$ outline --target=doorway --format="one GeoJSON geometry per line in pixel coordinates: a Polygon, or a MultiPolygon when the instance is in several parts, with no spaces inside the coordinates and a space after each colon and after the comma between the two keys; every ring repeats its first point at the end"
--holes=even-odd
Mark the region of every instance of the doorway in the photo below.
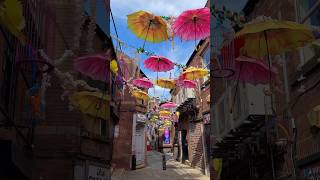
{"type": "Polygon", "coordinates": [[[135,146],[136,160],[136,164],[137,166],[146,164],[145,163],[145,137],[144,124],[137,124],[136,128],[135,139],[135,146]]]}
{"type": "Polygon", "coordinates": [[[184,161],[189,160],[188,149],[188,145],[187,134],[187,130],[182,130],[181,132],[181,136],[182,152],[182,162],[186,162],[184,161]]]}

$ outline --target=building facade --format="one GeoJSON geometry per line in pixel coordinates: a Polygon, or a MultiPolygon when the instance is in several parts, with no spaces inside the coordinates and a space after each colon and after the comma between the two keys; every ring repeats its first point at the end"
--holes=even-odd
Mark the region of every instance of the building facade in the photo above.
{"type": "MultiPolygon", "coordinates": [[[[121,101],[119,117],[119,123],[117,127],[118,131],[117,136],[115,137],[112,163],[114,164],[115,168],[122,168],[128,170],[136,168],[144,167],[146,164],[146,149],[147,151],[146,140],[147,138],[145,133],[147,116],[146,118],[148,102],[143,100],[139,100],[132,96],[127,86],[125,86],[122,97],[121,101]]],[[[123,71],[123,76],[125,80],[133,80],[134,77],[146,77],[142,70],[139,73],[135,60],[122,53],[118,55],[123,63],[122,67],[123,71]]]]}
{"type": "MultiPolygon", "coordinates": [[[[68,100],[61,98],[65,90],[64,81],[60,75],[68,72],[73,78],[86,80],[89,85],[106,91],[106,96],[110,96],[110,84],[108,80],[104,83],[92,81],[87,77],[79,74],[73,70],[72,59],[85,54],[108,52],[108,58],[116,59],[115,53],[111,39],[97,26],[94,20],[89,21],[91,29],[87,23],[81,24],[81,18],[84,14],[83,21],[87,19],[82,4],[78,1],[58,1],[42,2],[27,0],[22,0],[23,14],[26,19],[26,25],[23,31],[27,38],[27,45],[21,44],[17,41],[9,41],[15,54],[12,58],[15,62],[17,69],[12,67],[11,72],[14,75],[12,81],[16,88],[9,97],[16,97],[15,106],[11,108],[16,117],[10,117],[11,111],[9,111],[5,122],[10,122],[7,127],[0,127],[1,135],[1,140],[8,139],[6,146],[9,164],[18,172],[11,172],[6,178],[11,179],[83,179],[98,178],[109,179],[112,150],[112,124],[109,116],[102,119],[91,117],[81,113],[77,110],[69,111],[68,100]],[[41,96],[41,108],[38,113],[32,104],[37,95],[29,95],[45,75],[50,76],[50,85],[46,88],[45,96],[41,96]],[[61,56],[68,50],[73,50],[74,57],[67,56],[61,64],[54,64],[58,61],[46,61],[44,55],[37,55],[40,49],[51,59],[62,60],[61,56]],[[30,59],[34,66],[49,65],[43,70],[33,74],[32,66],[28,65],[30,59]],[[90,47],[93,52],[86,52],[87,42],[95,45],[90,47]],[[21,177],[9,177],[19,173],[20,171],[21,177]],[[87,34],[91,31],[91,37],[87,34]],[[88,41],[82,41],[82,37],[88,41]],[[52,66],[53,71],[48,70],[52,66]],[[30,106],[32,114],[30,116],[30,106]]],[[[72,93],[84,89],[80,87],[72,88],[72,93]]],[[[5,47],[8,45],[0,43],[5,47]]]]}
{"type": "MultiPolygon", "coordinates": [[[[319,150],[317,140],[319,127],[314,123],[319,121],[315,116],[319,102],[318,94],[319,68],[317,59],[319,59],[319,45],[313,44],[290,52],[271,57],[273,66],[278,70],[278,83],[272,84],[275,87],[273,92],[274,102],[273,106],[276,113],[268,113],[270,105],[268,106],[260,104],[259,102],[265,102],[265,98],[271,99],[263,91],[264,87],[259,86],[251,87],[247,84],[243,84],[239,89],[240,93],[239,100],[243,107],[250,107],[252,102],[254,109],[248,110],[256,115],[259,114],[266,117],[272,115],[268,118],[262,118],[259,122],[268,122],[264,119],[268,119],[273,125],[266,123],[260,125],[247,118],[248,122],[236,123],[226,118],[234,117],[234,113],[222,110],[229,107],[221,104],[221,96],[228,96],[224,91],[232,91],[232,84],[230,88],[230,82],[224,82],[220,79],[214,79],[215,83],[211,87],[212,96],[211,100],[214,141],[212,148],[212,153],[213,157],[222,159],[222,170],[221,179],[240,178],[246,179],[251,176],[254,179],[310,179],[318,177],[317,173],[319,158],[318,159],[319,150]],[[233,154],[237,154],[244,157],[230,158],[233,154]],[[240,166],[247,167],[242,170],[236,171],[240,166]],[[230,127],[225,134],[223,129],[229,126],[230,127]],[[241,149],[243,150],[234,152],[234,149],[241,149]],[[249,102],[247,102],[241,97],[245,97],[249,102]],[[253,154],[247,157],[243,154],[253,154]],[[265,159],[261,158],[255,159],[263,155],[265,159]],[[256,94],[256,97],[247,94],[256,94]],[[263,147],[266,143],[269,146],[263,147]],[[242,143],[238,143],[239,139],[242,143]],[[248,159],[247,163],[244,159],[248,159]],[[243,132],[250,132],[249,134],[243,132]]],[[[319,15],[320,9],[319,2],[306,0],[293,1],[281,1],[249,0],[243,10],[249,21],[259,16],[265,16],[280,20],[286,20],[314,26],[319,26],[319,15]]],[[[249,117],[260,118],[249,114],[249,117]]],[[[240,111],[244,108],[239,107],[240,111]]]]}

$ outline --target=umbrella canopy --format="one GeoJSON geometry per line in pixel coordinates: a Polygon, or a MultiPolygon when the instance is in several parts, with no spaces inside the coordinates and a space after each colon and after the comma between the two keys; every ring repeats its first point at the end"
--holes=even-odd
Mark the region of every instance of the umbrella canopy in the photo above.
{"type": "Polygon", "coordinates": [[[23,43],[25,43],[26,38],[22,31],[22,30],[25,26],[25,19],[23,15],[22,5],[20,1],[16,0],[4,0],[0,6],[1,9],[0,14],[0,24],[4,27],[12,34],[16,37],[23,43]]]}
{"type": "Polygon", "coordinates": [[[173,69],[174,69],[174,63],[170,60],[164,57],[160,56],[150,56],[149,58],[144,61],[144,65],[146,68],[151,70],[155,72],[164,72],[169,71],[173,69]]]}
{"type": "Polygon", "coordinates": [[[165,41],[168,39],[167,26],[166,22],[159,16],[156,16],[148,12],[144,11],[139,11],[134,13],[127,16],[127,21],[129,29],[139,38],[140,38],[146,41],[154,42],[158,42],[165,41]]]}
{"type": "Polygon", "coordinates": [[[191,80],[181,79],[182,80],[178,80],[177,83],[178,86],[186,88],[196,88],[196,82],[195,82],[191,80]]]}
{"type": "Polygon", "coordinates": [[[201,68],[189,67],[191,68],[186,69],[182,74],[183,77],[188,80],[195,80],[195,79],[204,77],[208,75],[209,73],[209,71],[205,69],[201,68]]]}
{"type": "Polygon", "coordinates": [[[268,84],[270,79],[270,72],[272,80],[274,80],[277,74],[277,72],[275,69],[269,70],[269,67],[261,60],[259,60],[243,56],[239,56],[235,61],[236,69],[236,75],[231,78],[234,79],[239,79],[240,82],[244,82],[254,84],[252,85],[263,84],[268,84]]]}
{"type": "Polygon", "coordinates": [[[133,84],[138,87],[143,88],[149,88],[153,87],[153,85],[152,81],[148,80],[150,79],[144,78],[139,78],[141,79],[137,79],[133,80],[133,84]]]}
{"type": "Polygon", "coordinates": [[[109,75],[110,70],[110,66],[108,63],[109,61],[105,55],[106,54],[94,54],[96,55],[91,55],[79,57],[78,58],[74,60],[74,69],[78,71],[83,74],[88,76],[95,80],[106,81],[109,75]]]}
{"type": "Polygon", "coordinates": [[[162,116],[170,116],[171,114],[171,112],[170,111],[162,110],[160,112],[159,110],[159,115],[162,116]]]}
{"type": "Polygon", "coordinates": [[[173,79],[161,78],[157,80],[156,83],[157,85],[163,88],[170,89],[174,89],[176,84],[175,80],[173,79]]]}
{"type": "Polygon", "coordinates": [[[162,108],[174,108],[178,105],[172,102],[167,102],[159,106],[162,108]]]}
{"type": "Polygon", "coordinates": [[[305,46],[306,44],[311,42],[315,40],[315,38],[311,28],[308,28],[307,26],[293,22],[287,21],[283,21],[268,19],[261,17],[254,21],[245,25],[245,26],[240,32],[236,33],[236,37],[242,37],[245,41],[243,49],[244,54],[248,56],[258,58],[262,58],[270,54],[275,55],[294,50],[294,49],[305,46]]]}
{"type": "Polygon", "coordinates": [[[141,90],[137,89],[133,90],[131,93],[133,94],[131,95],[137,98],[138,99],[147,100],[151,99],[150,98],[147,93],[141,90]]]}
{"type": "Polygon", "coordinates": [[[96,92],[80,91],[82,92],[77,92],[72,95],[69,100],[71,104],[79,109],[82,113],[90,115],[94,117],[102,118],[103,119],[107,119],[109,118],[110,110],[109,105],[110,97],[101,93],[102,92],[96,92]]]}
{"type": "Polygon", "coordinates": [[[210,9],[206,7],[204,8],[184,11],[175,21],[173,25],[173,29],[175,34],[183,40],[192,40],[203,39],[209,36],[210,36],[210,9]]]}

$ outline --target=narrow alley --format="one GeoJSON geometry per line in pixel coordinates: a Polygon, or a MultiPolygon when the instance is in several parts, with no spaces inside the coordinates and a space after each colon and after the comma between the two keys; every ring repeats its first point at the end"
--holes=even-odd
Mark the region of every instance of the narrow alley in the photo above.
{"type": "Polygon", "coordinates": [[[162,165],[162,153],[155,151],[149,151],[147,154],[147,165],[145,168],[139,169],[132,171],[128,171],[121,169],[115,170],[112,174],[112,180],[129,180],[133,179],[142,180],[148,180],[152,179],[154,180],[158,179],[165,180],[173,180],[171,179],[180,180],[186,180],[184,179],[193,180],[209,180],[210,178],[204,175],[198,170],[186,165],[176,161],[172,157],[172,153],[167,153],[166,156],[167,163],[166,170],[163,170],[162,165]]]}

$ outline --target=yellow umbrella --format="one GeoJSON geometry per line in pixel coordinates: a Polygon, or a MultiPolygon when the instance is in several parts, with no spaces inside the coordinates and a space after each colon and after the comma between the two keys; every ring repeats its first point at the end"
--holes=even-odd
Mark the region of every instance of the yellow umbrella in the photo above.
{"type": "Polygon", "coordinates": [[[23,35],[22,30],[25,26],[25,19],[23,15],[23,12],[21,2],[17,0],[5,0],[4,2],[0,3],[0,24],[4,27],[12,34],[16,37],[23,43],[25,42],[26,38],[24,34],[23,35]]]}
{"type": "Polygon", "coordinates": [[[195,79],[204,77],[208,75],[209,73],[209,71],[205,69],[201,68],[189,67],[191,68],[187,68],[183,73],[184,74],[182,74],[185,79],[190,80],[195,80],[195,79]]]}
{"type": "Polygon", "coordinates": [[[171,112],[170,111],[162,110],[163,111],[159,111],[159,115],[162,116],[170,116],[171,114],[171,112]]]}
{"type": "Polygon", "coordinates": [[[251,23],[246,24],[243,29],[236,34],[236,36],[245,39],[245,44],[241,51],[244,54],[253,57],[261,59],[268,55],[275,55],[294,50],[294,49],[305,46],[306,44],[310,43],[315,40],[315,38],[312,32],[312,29],[302,24],[295,23],[295,22],[275,20],[263,18],[259,18],[251,23]]]}
{"type": "Polygon", "coordinates": [[[93,92],[84,91],[80,92],[77,92],[72,95],[69,100],[71,104],[79,109],[82,113],[97,117],[104,119],[109,119],[110,114],[110,110],[109,104],[110,100],[110,96],[103,94],[100,92],[93,92]]]}
{"type": "MultiPolygon", "coordinates": [[[[145,41],[156,42],[166,41],[168,38],[167,27],[167,23],[160,16],[156,16],[152,14],[145,11],[139,11],[134,13],[127,16],[128,17],[127,21],[129,29],[139,38],[143,39],[145,45],[145,41]]],[[[143,47],[144,49],[144,44],[143,47]]]]}
{"type": "Polygon", "coordinates": [[[113,59],[110,63],[110,68],[112,72],[116,75],[118,74],[118,66],[117,61],[113,59]]]}
{"type": "Polygon", "coordinates": [[[141,90],[137,89],[133,90],[131,93],[133,94],[131,95],[137,98],[137,99],[148,100],[149,100],[150,97],[149,97],[147,93],[141,90]]]}
{"type": "Polygon", "coordinates": [[[176,84],[176,81],[173,79],[161,78],[157,80],[156,83],[157,85],[163,88],[172,89],[174,89],[176,84]]]}

